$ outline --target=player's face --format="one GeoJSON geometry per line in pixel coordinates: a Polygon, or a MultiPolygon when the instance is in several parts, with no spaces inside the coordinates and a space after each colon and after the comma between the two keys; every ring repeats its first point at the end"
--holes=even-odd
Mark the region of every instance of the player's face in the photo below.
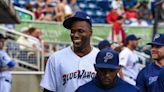
{"type": "Polygon", "coordinates": [[[136,49],[138,45],[138,40],[133,40],[132,39],[131,44],[134,49],[136,49]]]}
{"type": "Polygon", "coordinates": [[[73,43],[73,47],[76,48],[83,49],[89,46],[90,44],[90,38],[92,34],[91,26],[85,21],[77,21],[73,23],[71,27],[71,31],[70,36],[73,43]]]}
{"type": "Polygon", "coordinates": [[[0,49],[2,49],[4,45],[5,39],[1,38],[3,39],[0,39],[0,49]]]}
{"type": "Polygon", "coordinates": [[[158,60],[164,59],[164,46],[154,45],[152,45],[151,54],[153,59],[158,60]]]}
{"type": "Polygon", "coordinates": [[[119,70],[113,69],[97,68],[96,69],[97,73],[97,77],[102,86],[106,88],[110,87],[115,83],[115,79],[119,70]]]}

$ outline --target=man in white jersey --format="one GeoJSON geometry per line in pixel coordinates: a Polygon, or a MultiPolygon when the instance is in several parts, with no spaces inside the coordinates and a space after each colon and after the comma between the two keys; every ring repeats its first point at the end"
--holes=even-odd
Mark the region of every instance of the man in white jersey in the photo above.
{"type": "Polygon", "coordinates": [[[13,60],[11,60],[7,53],[3,50],[5,39],[5,38],[1,33],[0,36],[0,92],[10,92],[11,85],[12,75],[11,76],[11,71],[16,64],[13,60]]]}
{"type": "Polygon", "coordinates": [[[121,52],[120,51],[119,60],[120,60],[119,64],[121,67],[119,74],[120,74],[120,78],[124,80],[133,85],[137,84],[136,83],[135,81],[138,74],[140,70],[139,65],[137,63],[138,59],[139,60],[137,55],[134,52],[134,51],[138,45],[138,40],[141,38],[138,38],[134,35],[133,34],[128,36],[127,37],[125,40],[125,46],[121,52]]]}
{"type": "Polygon", "coordinates": [[[45,73],[43,77],[40,85],[44,88],[44,92],[73,92],[80,86],[88,82],[94,77],[96,73],[95,72],[94,65],[96,56],[99,51],[98,49],[92,46],[91,45],[90,40],[91,42],[92,30],[92,24],[90,16],[89,17],[86,13],[79,11],[77,11],[74,15],[68,18],[63,22],[63,26],[68,29],[70,30],[70,35],[73,45],[61,50],[56,52],[52,55],[50,57],[46,66],[45,73]]]}

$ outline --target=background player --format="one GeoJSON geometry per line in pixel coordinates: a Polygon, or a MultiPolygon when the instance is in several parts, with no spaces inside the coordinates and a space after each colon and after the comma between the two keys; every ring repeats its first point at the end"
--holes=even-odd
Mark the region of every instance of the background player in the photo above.
{"type": "Polygon", "coordinates": [[[73,16],[66,19],[63,23],[64,27],[70,30],[70,35],[73,45],[66,48],[62,50],[56,52],[52,55],[50,57],[46,66],[46,68],[45,73],[41,82],[41,86],[44,88],[44,92],[73,92],[80,86],[86,83],[92,79],[96,75],[93,64],[94,66],[96,56],[99,50],[96,48],[91,46],[90,42],[92,34],[92,24],[90,16],[83,12],[79,12],[78,10],[73,16]]]}
{"type": "Polygon", "coordinates": [[[127,92],[136,92],[138,91],[135,87],[124,81],[120,79],[117,75],[117,72],[118,74],[120,68],[119,63],[119,57],[117,52],[109,48],[104,48],[106,49],[102,49],[98,54],[96,58],[95,70],[97,71],[97,75],[96,76],[92,81],[88,83],[83,85],[76,90],[76,92],[124,92],[122,91],[127,92]]]}
{"type": "Polygon", "coordinates": [[[152,46],[151,53],[152,58],[156,61],[152,63],[147,66],[141,71],[140,72],[138,75],[136,82],[136,84],[140,89],[141,92],[151,92],[153,89],[154,85],[153,85],[156,81],[158,77],[160,71],[164,65],[164,34],[156,34],[154,37],[153,41],[151,43],[147,43],[152,46]]]}
{"type": "Polygon", "coordinates": [[[0,92],[10,92],[12,77],[11,72],[10,72],[16,64],[17,63],[12,60],[10,58],[7,53],[3,50],[4,44],[6,38],[1,34],[0,35],[0,92]]]}
{"type": "Polygon", "coordinates": [[[120,61],[119,64],[121,67],[119,74],[120,74],[120,78],[124,80],[133,85],[136,85],[136,81],[135,81],[138,74],[141,69],[140,68],[138,63],[137,63],[139,60],[138,56],[134,53],[134,51],[138,45],[138,40],[141,38],[139,38],[132,34],[133,35],[129,35],[126,37],[125,44],[126,48],[125,46],[122,51],[120,53],[119,57],[120,61]]]}

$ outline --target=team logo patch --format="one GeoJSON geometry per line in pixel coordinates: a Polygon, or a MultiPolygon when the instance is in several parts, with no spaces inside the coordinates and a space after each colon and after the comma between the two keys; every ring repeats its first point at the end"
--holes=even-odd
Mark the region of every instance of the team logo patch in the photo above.
{"type": "Polygon", "coordinates": [[[104,58],[104,59],[105,64],[108,60],[113,58],[113,54],[111,52],[107,52],[105,57],[104,58]]]}
{"type": "Polygon", "coordinates": [[[90,17],[88,16],[86,16],[86,19],[90,19],[90,17]]]}
{"type": "Polygon", "coordinates": [[[157,34],[154,36],[154,40],[158,39],[160,36],[161,35],[157,34]]]}
{"type": "Polygon", "coordinates": [[[149,85],[156,81],[158,77],[159,76],[155,76],[153,77],[149,77],[149,85]]]}

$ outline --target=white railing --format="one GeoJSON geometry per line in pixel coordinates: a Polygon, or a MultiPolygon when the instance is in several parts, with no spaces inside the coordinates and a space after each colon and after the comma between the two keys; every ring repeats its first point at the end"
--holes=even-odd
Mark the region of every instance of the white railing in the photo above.
{"type": "MultiPolygon", "coordinates": [[[[11,40],[10,43],[15,44],[15,47],[17,44],[18,48],[18,49],[11,50],[10,48],[6,47],[8,45],[5,45],[5,50],[7,51],[11,58],[12,58],[17,62],[18,66],[18,67],[22,67],[30,69],[33,69],[39,71],[43,71],[44,69],[44,61],[43,52],[44,54],[43,50],[39,50],[39,48],[35,50],[34,51],[31,47],[30,49],[32,50],[21,50],[20,51],[19,46],[24,46],[21,44],[19,44],[15,41],[17,40],[11,40]],[[35,55],[35,57],[32,56],[35,55]]],[[[44,42],[39,42],[39,40],[35,38],[25,34],[21,33],[20,32],[9,29],[3,26],[0,26],[1,33],[6,34],[6,36],[9,32],[15,35],[12,35],[16,38],[20,37],[21,36],[31,39],[32,39],[38,42],[43,46],[40,47],[44,48],[43,43],[44,42]]],[[[11,48],[13,48],[12,46],[11,48]]]]}

